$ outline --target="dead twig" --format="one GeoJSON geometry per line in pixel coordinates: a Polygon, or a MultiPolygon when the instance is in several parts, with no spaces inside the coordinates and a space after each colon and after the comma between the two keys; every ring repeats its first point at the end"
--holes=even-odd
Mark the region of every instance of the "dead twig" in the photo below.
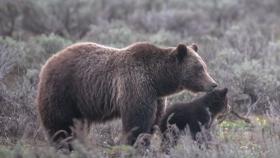
{"type": "Polygon", "coordinates": [[[226,119],[226,115],[227,117],[230,113],[231,114],[235,116],[239,119],[242,120],[247,123],[251,123],[251,120],[248,118],[244,117],[240,115],[235,111],[232,109],[231,110],[227,112],[227,113],[222,115],[218,117],[218,124],[220,124],[226,119]]]}
{"type": "Polygon", "coordinates": [[[242,120],[247,123],[251,123],[251,120],[248,118],[241,116],[236,112],[232,110],[231,109],[230,113],[242,120]]]}

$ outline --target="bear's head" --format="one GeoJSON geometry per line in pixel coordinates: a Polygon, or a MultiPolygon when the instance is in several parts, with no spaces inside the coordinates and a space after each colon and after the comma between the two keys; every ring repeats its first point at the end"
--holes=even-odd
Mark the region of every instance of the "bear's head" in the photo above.
{"type": "Polygon", "coordinates": [[[179,86],[183,88],[183,89],[187,89],[194,92],[205,92],[210,91],[217,87],[217,83],[214,80],[209,74],[207,70],[207,66],[203,60],[199,55],[198,52],[197,54],[198,49],[197,45],[193,44],[191,46],[187,46],[183,44],[179,44],[173,52],[173,55],[175,55],[177,62],[179,66],[179,86]]]}
{"type": "Polygon", "coordinates": [[[204,104],[209,106],[209,108],[210,112],[215,115],[219,114],[223,114],[230,110],[230,106],[228,104],[227,94],[228,90],[229,89],[226,88],[222,89],[216,89],[211,92],[210,92],[206,94],[207,98],[206,102],[209,104],[204,104]]]}

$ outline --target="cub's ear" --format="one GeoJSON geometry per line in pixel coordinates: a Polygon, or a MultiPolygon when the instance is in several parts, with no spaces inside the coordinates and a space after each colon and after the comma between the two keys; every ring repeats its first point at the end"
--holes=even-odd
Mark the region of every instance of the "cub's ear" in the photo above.
{"type": "Polygon", "coordinates": [[[191,47],[196,53],[198,51],[198,47],[194,42],[191,46],[191,47]]]}
{"type": "Polygon", "coordinates": [[[222,95],[220,96],[224,96],[222,97],[226,96],[226,95],[228,91],[228,90],[229,89],[226,88],[222,89],[220,94],[222,95]]]}
{"type": "Polygon", "coordinates": [[[179,44],[176,48],[175,54],[177,59],[178,59],[178,60],[180,63],[187,54],[187,49],[186,45],[182,44],[179,44]]]}

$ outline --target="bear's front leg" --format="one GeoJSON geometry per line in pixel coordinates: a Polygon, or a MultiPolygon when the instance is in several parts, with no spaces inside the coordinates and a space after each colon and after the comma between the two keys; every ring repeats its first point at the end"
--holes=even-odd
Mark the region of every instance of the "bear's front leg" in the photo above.
{"type": "Polygon", "coordinates": [[[166,99],[167,98],[161,98],[157,99],[156,114],[154,122],[154,125],[159,125],[161,118],[165,111],[166,107],[165,103],[166,99]]]}
{"type": "Polygon", "coordinates": [[[139,134],[144,133],[151,133],[151,129],[154,122],[156,109],[156,102],[148,104],[139,103],[141,104],[136,104],[127,108],[123,110],[121,114],[123,127],[123,140],[122,140],[125,144],[132,145],[134,144],[139,134]]]}
{"type": "Polygon", "coordinates": [[[189,126],[191,134],[193,140],[197,141],[198,140],[197,137],[197,133],[201,132],[201,127],[199,123],[200,122],[195,121],[191,121],[189,124],[189,126]]]}

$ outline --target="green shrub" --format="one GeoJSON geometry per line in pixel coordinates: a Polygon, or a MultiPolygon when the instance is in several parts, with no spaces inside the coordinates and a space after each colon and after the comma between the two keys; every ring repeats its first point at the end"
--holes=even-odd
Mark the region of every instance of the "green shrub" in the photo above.
{"type": "Polygon", "coordinates": [[[130,27],[120,21],[116,21],[112,23],[104,23],[102,27],[94,25],[91,28],[91,30],[86,36],[83,40],[84,41],[90,41],[112,46],[119,47],[123,47],[128,45],[134,42],[139,41],[143,38],[143,36],[137,32],[136,32],[129,28],[130,27]]]}

